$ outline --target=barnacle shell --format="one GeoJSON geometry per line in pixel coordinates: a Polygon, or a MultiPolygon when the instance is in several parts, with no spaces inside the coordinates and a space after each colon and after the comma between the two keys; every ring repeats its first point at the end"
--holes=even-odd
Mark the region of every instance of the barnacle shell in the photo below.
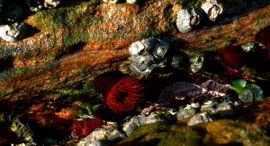
{"type": "Polygon", "coordinates": [[[49,8],[53,7],[57,7],[60,3],[61,0],[45,0],[44,3],[44,7],[49,8]]]}
{"type": "Polygon", "coordinates": [[[104,3],[115,4],[119,3],[119,0],[103,0],[104,3]]]}
{"type": "Polygon", "coordinates": [[[134,4],[138,2],[140,0],[126,0],[127,3],[134,4]]]}
{"type": "Polygon", "coordinates": [[[194,57],[189,60],[191,64],[190,68],[193,73],[195,73],[199,71],[203,66],[204,62],[204,57],[202,56],[196,56],[194,57]]]}
{"type": "Polygon", "coordinates": [[[141,41],[134,42],[129,49],[129,53],[131,56],[130,60],[132,61],[131,66],[130,64],[130,69],[136,72],[147,74],[151,73],[154,68],[159,67],[165,67],[168,59],[166,58],[165,57],[169,49],[170,45],[170,44],[160,39],[151,37],[152,38],[145,39],[141,41]]]}
{"type": "Polygon", "coordinates": [[[10,42],[14,42],[22,38],[25,33],[26,29],[26,25],[24,23],[20,23],[20,24],[16,22],[17,23],[14,23],[10,25],[0,25],[0,37],[6,41],[10,42]]]}
{"type": "Polygon", "coordinates": [[[151,49],[152,51],[153,56],[157,59],[163,59],[167,52],[168,52],[169,48],[169,44],[164,41],[160,40],[161,39],[156,39],[156,41],[155,46],[151,49]]]}
{"type": "Polygon", "coordinates": [[[176,23],[177,27],[179,30],[179,31],[184,33],[189,32],[192,28],[200,23],[200,20],[201,18],[198,11],[197,10],[193,8],[188,8],[190,9],[181,9],[178,13],[176,23]]]}
{"type": "Polygon", "coordinates": [[[208,17],[211,21],[215,21],[218,17],[219,15],[223,13],[223,5],[216,0],[206,0],[201,6],[201,7],[208,16],[208,17]]]}

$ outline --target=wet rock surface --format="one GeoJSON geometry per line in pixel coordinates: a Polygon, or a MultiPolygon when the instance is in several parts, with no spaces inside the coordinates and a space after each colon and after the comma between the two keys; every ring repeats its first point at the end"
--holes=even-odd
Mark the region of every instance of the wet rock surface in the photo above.
{"type": "MultiPolygon", "coordinates": [[[[228,145],[232,144],[255,145],[269,145],[269,90],[269,73],[266,68],[269,64],[269,35],[269,0],[231,0],[217,1],[213,0],[199,1],[174,0],[160,1],[156,0],[144,1],[129,0],[125,1],[92,1],[26,0],[18,2],[14,0],[8,1],[0,0],[1,26],[5,26],[0,41],[0,129],[0,145],[30,145],[34,143],[38,145],[183,145],[228,145]],[[108,95],[99,91],[93,84],[94,78],[102,73],[117,70],[121,70],[125,76],[131,76],[145,83],[147,92],[140,102],[125,113],[114,113],[112,109],[124,110],[118,104],[108,107],[105,99],[108,95]],[[88,117],[101,118],[107,122],[114,121],[113,126],[108,124],[89,133],[84,130],[91,126],[86,124],[79,126],[79,133],[84,133],[86,137],[79,139],[71,137],[71,125],[80,117],[88,117]],[[239,60],[240,65],[232,59],[236,53],[228,53],[224,51],[222,56],[215,51],[220,48],[226,48],[235,45],[243,54],[239,56],[245,58],[239,60]],[[256,84],[251,87],[243,87],[240,91],[231,88],[229,84],[234,80],[239,78],[246,80],[247,84],[256,84]],[[2,117],[8,117],[11,113],[26,119],[12,121],[2,117]],[[19,27],[22,22],[34,29],[27,30],[25,36],[19,27]],[[203,56],[203,58],[192,58],[195,56],[203,56]],[[14,29],[11,25],[18,24],[14,29]]],[[[115,85],[110,76],[99,81],[101,85],[107,84],[111,86],[115,85]]],[[[125,97],[126,93],[119,87],[116,97],[125,97]]],[[[133,98],[117,98],[117,102],[129,101],[133,98]]]]}

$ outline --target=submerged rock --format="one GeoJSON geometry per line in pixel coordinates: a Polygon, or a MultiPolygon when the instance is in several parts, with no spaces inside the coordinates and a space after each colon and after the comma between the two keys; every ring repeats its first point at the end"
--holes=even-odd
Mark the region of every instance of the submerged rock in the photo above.
{"type": "Polygon", "coordinates": [[[177,27],[179,30],[179,31],[184,33],[189,32],[192,28],[200,23],[201,19],[200,13],[197,9],[191,8],[187,9],[181,9],[178,13],[176,23],[177,27]]]}
{"type": "Polygon", "coordinates": [[[253,102],[259,100],[263,99],[264,95],[263,97],[263,90],[258,85],[254,84],[250,84],[248,85],[242,90],[238,96],[238,97],[242,102],[247,103],[253,102]]]}
{"type": "Polygon", "coordinates": [[[14,42],[19,40],[22,39],[26,31],[26,25],[24,23],[20,23],[20,24],[16,22],[10,25],[0,25],[0,37],[6,41],[10,42],[14,42]]]}
{"type": "Polygon", "coordinates": [[[192,126],[197,124],[209,122],[213,121],[213,119],[208,113],[204,112],[204,113],[199,114],[192,117],[187,123],[188,126],[192,126]]]}
{"type": "Polygon", "coordinates": [[[215,21],[223,12],[223,5],[216,0],[206,0],[206,1],[202,3],[201,7],[207,15],[208,17],[211,21],[215,21]]]}

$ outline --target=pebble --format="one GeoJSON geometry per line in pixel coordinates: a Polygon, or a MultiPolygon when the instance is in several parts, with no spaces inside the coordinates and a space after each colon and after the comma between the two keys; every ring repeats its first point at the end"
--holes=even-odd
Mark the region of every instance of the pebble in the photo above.
{"type": "Polygon", "coordinates": [[[263,99],[264,95],[263,97],[263,90],[258,85],[254,84],[251,84],[249,85],[243,89],[242,90],[238,96],[238,97],[242,102],[247,103],[253,102],[259,100],[263,99]]]}
{"type": "Polygon", "coordinates": [[[204,112],[204,113],[199,114],[192,117],[187,123],[188,126],[192,126],[197,124],[209,122],[213,121],[213,119],[208,113],[204,112]]]}

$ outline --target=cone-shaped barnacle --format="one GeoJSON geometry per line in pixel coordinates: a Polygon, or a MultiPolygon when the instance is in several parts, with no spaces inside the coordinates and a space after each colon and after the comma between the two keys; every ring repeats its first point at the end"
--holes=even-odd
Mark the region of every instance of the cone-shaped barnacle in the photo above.
{"type": "Polygon", "coordinates": [[[104,3],[115,4],[119,3],[120,0],[103,0],[104,3]]]}
{"type": "Polygon", "coordinates": [[[16,22],[10,25],[0,25],[0,38],[4,39],[6,41],[10,42],[14,42],[19,40],[22,39],[25,34],[27,28],[25,23],[24,25],[23,21],[22,23],[18,23],[16,22]]]}
{"type": "Polygon", "coordinates": [[[190,70],[194,73],[198,72],[201,68],[202,69],[204,62],[204,57],[200,55],[199,55],[197,56],[196,56],[192,58],[190,58],[189,62],[191,63],[190,68],[190,70]]]}
{"type": "Polygon", "coordinates": [[[141,41],[137,41],[131,44],[131,47],[129,49],[129,54],[132,55],[139,55],[144,52],[149,51],[150,48],[155,45],[155,38],[151,37],[152,38],[145,39],[141,41]]]}
{"type": "Polygon", "coordinates": [[[156,41],[155,45],[152,49],[152,54],[155,58],[156,59],[163,59],[164,57],[167,53],[169,49],[169,44],[166,42],[159,39],[155,39],[156,41]]]}
{"type": "Polygon", "coordinates": [[[190,8],[186,9],[181,9],[178,13],[176,23],[177,27],[179,30],[179,31],[184,33],[188,32],[195,26],[199,24],[201,19],[200,14],[201,13],[197,10],[193,8],[190,8]]]}
{"type": "Polygon", "coordinates": [[[223,5],[216,0],[206,0],[206,1],[202,3],[201,7],[208,16],[208,17],[211,21],[215,21],[220,15],[221,14],[223,13],[223,5]]]}
{"type": "Polygon", "coordinates": [[[156,67],[152,65],[155,63],[154,62],[153,57],[151,54],[147,53],[143,54],[145,55],[135,55],[131,56],[130,61],[131,59],[132,63],[130,67],[132,68],[130,69],[136,72],[139,72],[147,74],[152,72],[151,71],[156,67]]]}

